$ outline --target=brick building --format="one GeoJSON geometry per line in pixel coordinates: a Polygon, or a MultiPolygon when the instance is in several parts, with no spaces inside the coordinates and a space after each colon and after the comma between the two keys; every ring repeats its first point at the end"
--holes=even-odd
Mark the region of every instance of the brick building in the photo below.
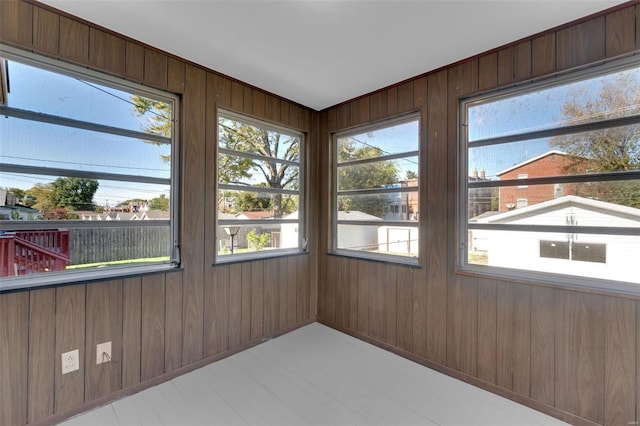
{"type": "MultiPolygon", "coordinates": [[[[567,195],[575,195],[575,184],[543,184],[539,185],[523,185],[504,187],[499,188],[499,212],[503,212],[524,207],[567,195]]],[[[500,180],[523,179],[564,175],[570,160],[567,154],[556,150],[552,150],[496,173],[500,180]]]]}

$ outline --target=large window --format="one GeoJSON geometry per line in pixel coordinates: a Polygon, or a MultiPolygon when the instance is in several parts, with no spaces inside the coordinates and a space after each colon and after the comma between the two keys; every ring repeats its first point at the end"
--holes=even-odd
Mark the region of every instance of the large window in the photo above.
{"type": "Polygon", "coordinates": [[[333,251],[341,254],[411,263],[417,263],[419,252],[418,224],[419,216],[419,122],[417,114],[334,135],[334,182],[333,251]]]}
{"type": "Polygon", "coordinates": [[[222,262],[251,258],[296,253],[306,250],[306,236],[304,230],[304,209],[302,185],[303,134],[295,131],[229,112],[220,111],[218,121],[218,156],[217,173],[218,177],[217,200],[217,260],[222,262]]]}
{"type": "Polygon", "coordinates": [[[174,216],[176,147],[176,99],[170,95],[138,86],[8,48],[2,47],[0,58],[2,73],[0,107],[0,290],[14,287],[81,279],[148,271],[178,264],[177,239],[174,216]]]}
{"type": "Polygon", "coordinates": [[[542,281],[637,291],[640,278],[635,264],[640,257],[640,64],[628,60],[515,89],[463,101],[461,105],[462,128],[461,149],[461,193],[460,266],[466,270],[542,281]]]}

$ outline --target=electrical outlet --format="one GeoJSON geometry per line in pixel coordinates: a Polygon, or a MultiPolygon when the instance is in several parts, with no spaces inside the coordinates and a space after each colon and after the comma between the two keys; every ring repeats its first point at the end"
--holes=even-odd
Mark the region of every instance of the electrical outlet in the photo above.
{"type": "Polygon", "coordinates": [[[98,344],[96,348],[96,364],[100,364],[106,362],[111,362],[112,341],[102,343],[98,344]]]}
{"type": "Polygon", "coordinates": [[[79,370],[79,350],[78,349],[67,352],[61,354],[61,367],[63,375],[71,372],[79,370]]]}

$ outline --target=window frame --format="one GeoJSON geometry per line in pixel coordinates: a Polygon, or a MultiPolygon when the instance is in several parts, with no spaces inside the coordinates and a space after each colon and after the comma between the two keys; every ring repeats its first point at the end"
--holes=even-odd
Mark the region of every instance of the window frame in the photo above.
{"type": "MultiPolygon", "coordinates": [[[[0,277],[0,293],[12,290],[78,282],[84,282],[170,271],[180,267],[179,205],[180,195],[180,156],[179,136],[180,98],[175,94],[149,87],[88,68],[82,67],[59,60],[50,58],[0,43],[0,57],[64,76],[80,79],[129,93],[169,103],[172,107],[171,136],[167,137],[118,127],[31,111],[13,108],[4,104],[0,104],[0,114],[40,122],[119,136],[136,137],[171,145],[171,169],[169,178],[161,178],[87,171],[72,169],[59,169],[47,167],[14,165],[9,163],[0,163],[0,172],[22,172],[61,177],[73,177],[168,185],[171,196],[169,211],[171,218],[151,221],[134,221],[133,227],[150,227],[168,224],[170,245],[167,249],[168,261],[146,263],[142,265],[128,266],[114,265],[104,269],[94,268],[87,270],[71,270],[4,277],[0,277]]],[[[32,228],[40,230],[94,228],[104,229],[126,227],[119,221],[31,220],[22,220],[14,222],[1,223],[3,231],[16,231],[32,228]]]]}
{"type": "Polygon", "coordinates": [[[640,180],[640,170],[621,172],[576,173],[571,175],[476,182],[469,181],[468,150],[472,147],[495,145],[562,135],[640,124],[640,114],[574,125],[564,125],[541,130],[513,132],[506,135],[468,141],[469,122],[467,112],[470,106],[513,97],[560,86],[630,69],[640,68],[640,60],[636,57],[625,57],[582,67],[530,80],[525,84],[498,89],[458,99],[458,182],[456,239],[457,243],[455,273],[508,280],[513,281],[573,288],[606,291],[623,294],[640,295],[640,285],[636,283],[586,276],[475,264],[470,264],[468,260],[468,245],[466,237],[472,229],[487,230],[520,231],[566,233],[576,233],[588,235],[640,236],[640,228],[624,227],[497,224],[485,224],[471,223],[468,214],[469,189],[509,187],[516,188],[520,186],[593,182],[622,182],[626,180],[640,180]]]}
{"type": "MultiPolygon", "coordinates": [[[[418,192],[418,206],[423,206],[423,196],[421,192],[422,174],[422,154],[421,145],[422,117],[420,111],[414,111],[407,114],[388,118],[336,132],[331,134],[331,175],[332,179],[331,194],[331,230],[329,238],[329,253],[334,255],[421,267],[424,254],[421,249],[422,243],[418,236],[418,256],[406,256],[395,254],[370,252],[363,250],[355,250],[338,247],[338,225],[377,226],[412,228],[419,234],[422,220],[425,216],[419,207],[418,218],[414,222],[395,220],[382,220],[378,221],[368,220],[338,220],[338,199],[340,195],[347,195],[351,193],[369,194],[374,195],[381,194],[404,193],[408,194],[418,192]],[[397,159],[418,157],[418,186],[403,188],[379,188],[338,191],[338,170],[341,165],[338,161],[337,150],[339,139],[372,131],[379,130],[416,121],[418,132],[417,138],[418,142],[415,150],[391,154],[383,156],[345,162],[341,164],[347,166],[361,164],[373,163],[397,159]]],[[[400,206],[395,206],[401,211],[400,206]]]]}
{"type": "MultiPolygon", "coordinates": [[[[215,209],[214,220],[215,238],[216,236],[213,264],[224,264],[269,258],[273,258],[308,253],[306,191],[306,164],[307,160],[306,133],[302,131],[287,127],[241,113],[222,108],[217,108],[215,117],[216,129],[215,149],[217,159],[221,151],[219,123],[221,117],[252,126],[299,138],[300,143],[299,154],[299,162],[295,165],[298,169],[298,189],[297,194],[290,194],[298,196],[298,219],[239,219],[220,219],[217,204],[215,209]],[[296,231],[298,235],[298,246],[294,248],[281,248],[223,255],[218,254],[218,250],[216,242],[220,239],[217,231],[224,226],[262,225],[266,223],[274,225],[281,224],[296,224],[296,231]]],[[[222,183],[222,189],[218,171],[218,165],[215,167],[215,181],[214,196],[217,201],[220,189],[234,190],[239,189],[247,189],[273,194],[291,193],[292,190],[280,190],[272,188],[252,187],[222,183]]],[[[223,149],[225,154],[236,155],[247,158],[260,159],[267,158],[255,154],[238,151],[223,149]]],[[[288,160],[281,159],[277,162],[293,163],[288,160]]]]}

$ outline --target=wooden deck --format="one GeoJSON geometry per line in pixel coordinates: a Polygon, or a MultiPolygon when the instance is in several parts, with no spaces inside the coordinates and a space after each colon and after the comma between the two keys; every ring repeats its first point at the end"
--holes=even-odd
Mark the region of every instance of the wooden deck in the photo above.
{"type": "Polygon", "coordinates": [[[491,426],[566,425],[560,421],[508,400],[439,373],[319,324],[315,323],[185,375],[68,420],[64,426],[93,425],[392,425],[491,426]]]}

